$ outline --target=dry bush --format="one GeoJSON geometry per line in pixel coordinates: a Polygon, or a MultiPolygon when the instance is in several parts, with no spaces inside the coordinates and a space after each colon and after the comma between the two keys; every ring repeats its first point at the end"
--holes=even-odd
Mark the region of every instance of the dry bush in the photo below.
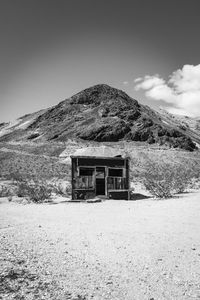
{"type": "Polygon", "coordinates": [[[20,174],[15,174],[15,176],[13,179],[13,183],[16,185],[17,189],[16,193],[18,197],[24,197],[32,202],[39,203],[41,203],[50,198],[54,190],[53,186],[46,181],[44,180],[39,180],[33,177],[32,178],[28,177],[24,177],[20,174]]]}
{"type": "Polygon", "coordinates": [[[168,198],[172,197],[176,193],[180,193],[184,192],[192,181],[195,175],[194,170],[192,170],[188,167],[184,165],[178,164],[174,164],[163,161],[158,162],[148,162],[146,169],[143,175],[143,183],[145,187],[151,194],[157,198],[168,198]]]}
{"type": "Polygon", "coordinates": [[[150,193],[156,197],[160,198],[167,197],[171,197],[175,193],[180,193],[185,191],[189,188],[194,188],[198,189],[200,186],[200,155],[199,151],[193,152],[193,153],[185,151],[157,149],[147,148],[138,148],[129,146],[129,150],[131,158],[130,165],[130,179],[133,183],[138,182],[142,183],[150,193]]]}
{"type": "Polygon", "coordinates": [[[153,163],[149,162],[145,172],[144,173],[143,183],[146,189],[154,196],[158,198],[167,198],[172,197],[173,189],[173,183],[174,185],[173,179],[173,175],[172,170],[169,169],[169,164],[164,163],[160,164],[153,163]]]}
{"type": "Polygon", "coordinates": [[[173,189],[174,187],[174,192],[178,193],[182,193],[186,191],[189,186],[190,182],[191,183],[194,176],[192,171],[188,168],[184,166],[178,165],[180,166],[175,166],[174,174],[173,181],[174,179],[174,184],[173,189]]]}
{"type": "Polygon", "coordinates": [[[70,185],[65,182],[60,182],[56,180],[51,181],[44,179],[39,178],[39,179],[35,176],[28,174],[24,175],[16,172],[11,174],[10,175],[12,179],[13,184],[16,188],[15,190],[15,194],[19,197],[23,197],[32,202],[38,203],[42,203],[47,200],[50,199],[53,194],[59,195],[65,197],[69,197],[71,194],[71,190],[70,185]]]}

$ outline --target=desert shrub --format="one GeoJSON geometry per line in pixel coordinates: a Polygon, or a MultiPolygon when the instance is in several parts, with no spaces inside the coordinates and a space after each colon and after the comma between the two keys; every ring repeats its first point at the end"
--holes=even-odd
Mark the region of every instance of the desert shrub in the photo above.
{"type": "Polygon", "coordinates": [[[173,180],[174,184],[173,186],[176,193],[183,193],[188,187],[191,182],[194,175],[192,171],[192,170],[185,166],[181,165],[174,167],[174,176],[173,180]]]}
{"type": "Polygon", "coordinates": [[[54,189],[53,186],[46,181],[44,180],[39,180],[33,177],[31,179],[29,178],[24,178],[23,176],[19,176],[15,179],[14,183],[17,187],[17,192],[16,192],[18,197],[24,197],[33,202],[37,203],[41,203],[50,198],[54,189]]]}
{"type": "Polygon", "coordinates": [[[12,174],[11,175],[13,181],[13,185],[17,186],[16,193],[18,197],[24,197],[33,202],[37,203],[41,203],[45,201],[46,200],[50,199],[53,194],[59,195],[65,197],[69,197],[71,194],[71,186],[68,181],[64,182],[61,182],[57,180],[49,181],[44,179],[38,178],[35,176],[28,174],[26,176],[17,172],[12,174]]]}
{"type": "Polygon", "coordinates": [[[149,162],[143,175],[143,183],[146,189],[154,196],[158,198],[168,198],[172,197],[176,193],[181,193],[185,191],[188,187],[194,176],[193,172],[187,167],[180,164],[176,165],[165,161],[161,161],[159,162],[149,162]]]}
{"type": "Polygon", "coordinates": [[[173,177],[174,177],[171,169],[169,169],[169,164],[165,163],[159,164],[155,163],[151,163],[149,162],[147,167],[144,173],[143,183],[146,189],[154,196],[158,198],[167,198],[172,197],[173,187],[173,177]]]}

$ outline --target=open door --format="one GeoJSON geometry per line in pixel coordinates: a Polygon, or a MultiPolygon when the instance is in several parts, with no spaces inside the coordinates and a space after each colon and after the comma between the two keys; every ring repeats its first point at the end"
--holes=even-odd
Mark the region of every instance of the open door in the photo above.
{"type": "Polygon", "coordinates": [[[105,167],[96,167],[96,195],[105,195],[105,167]]]}

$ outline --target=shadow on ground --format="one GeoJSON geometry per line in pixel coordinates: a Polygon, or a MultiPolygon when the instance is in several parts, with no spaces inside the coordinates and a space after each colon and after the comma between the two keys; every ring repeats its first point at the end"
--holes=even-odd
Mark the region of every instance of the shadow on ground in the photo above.
{"type": "Polygon", "coordinates": [[[141,200],[150,198],[152,197],[139,193],[132,193],[130,196],[130,200],[134,200],[133,201],[137,200],[141,200]]]}

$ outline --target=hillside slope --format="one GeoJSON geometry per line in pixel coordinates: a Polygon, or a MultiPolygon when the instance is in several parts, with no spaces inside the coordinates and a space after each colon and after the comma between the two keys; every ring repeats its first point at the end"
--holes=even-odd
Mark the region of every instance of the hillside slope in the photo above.
{"type": "Polygon", "coordinates": [[[139,104],[139,102],[129,96],[124,92],[104,84],[99,84],[82,91],[68,99],[61,102],[54,107],[21,117],[16,124],[12,126],[7,124],[0,124],[0,142],[17,141],[24,141],[28,140],[35,141],[65,141],[71,138],[100,142],[125,140],[128,141],[139,141],[146,142],[150,144],[156,143],[162,145],[167,145],[170,147],[176,147],[192,151],[196,148],[195,142],[200,144],[200,136],[193,130],[188,127],[182,129],[178,123],[167,121],[163,115],[146,106],[139,104]]]}

